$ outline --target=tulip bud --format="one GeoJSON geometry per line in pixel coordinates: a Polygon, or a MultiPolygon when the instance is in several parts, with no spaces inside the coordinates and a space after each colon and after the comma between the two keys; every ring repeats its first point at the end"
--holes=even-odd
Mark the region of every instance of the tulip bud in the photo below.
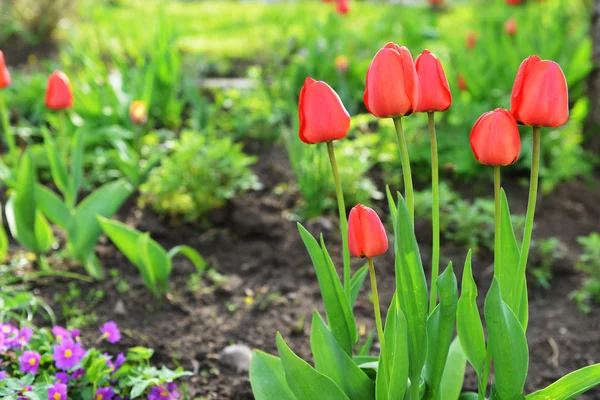
{"type": "Polygon", "coordinates": [[[466,81],[464,77],[461,73],[458,73],[457,76],[457,84],[459,91],[461,91],[463,92],[468,90],[468,86],[466,81]]]}
{"type": "Polygon", "coordinates": [[[335,58],[334,64],[339,73],[345,74],[347,72],[349,64],[348,59],[349,58],[343,55],[340,55],[335,58]]]}
{"type": "Polygon", "coordinates": [[[512,164],[517,161],[520,153],[520,136],[517,124],[513,115],[507,110],[499,108],[493,111],[483,114],[477,121],[473,127],[470,136],[470,141],[472,150],[475,157],[480,163],[495,166],[504,166],[512,164]]]}
{"type": "Polygon", "coordinates": [[[299,137],[304,143],[313,144],[342,139],[347,135],[350,125],[350,117],[337,94],[329,85],[324,82],[307,77],[304,85],[300,93],[298,108],[300,123],[299,137]]]}
{"type": "Polygon", "coordinates": [[[562,70],[556,62],[548,60],[542,60],[537,56],[530,56],[520,65],[512,91],[511,102],[511,111],[518,122],[525,125],[551,127],[557,127],[566,123],[569,116],[568,89],[566,79],[562,70]]]}
{"type": "Polygon", "coordinates": [[[388,239],[383,224],[375,211],[368,207],[358,204],[350,211],[348,226],[348,243],[350,253],[356,257],[366,257],[371,258],[382,254],[386,252],[388,248],[388,239]]]}
{"type": "Polygon", "coordinates": [[[4,88],[10,85],[11,83],[11,77],[5,63],[3,51],[0,51],[0,89],[4,88]]]}
{"type": "Polygon", "coordinates": [[[68,77],[62,71],[54,71],[48,79],[45,102],[47,108],[54,110],[58,110],[70,108],[73,104],[73,95],[68,77]]]}
{"type": "Polygon", "coordinates": [[[469,31],[467,34],[465,42],[467,49],[473,49],[476,47],[476,43],[479,36],[478,32],[473,31],[469,31]]]}
{"type": "Polygon", "coordinates": [[[418,105],[414,112],[422,112],[445,111],[451,106],[452,98],[448,82],[446,76],[439,59],[428,50],[424,50],[417,58],[415,62],[415,66],[419,81],[420,87],[420,99],[418,105]]]}
{"type": "Polygon", "coordinates": [[[367,74],[364,102],[370,113],[379,118],[404,116],[412,113],[418,106],[420,95],[419,81],[410,52],[406,47],[400,47],[393,43],[389,43],[377,52],[370,65],[367,74]]]}
{"type": "Polygon", "coordinates": [[[504,29],[506,33],[510,36],[512,36],[516,35],[517,31],[517,23],[515,19],[514,18],[510,18],[505,22],[504,27],[504,29]]]}
{"type": "Polygon", "coordinates": [[[144,102],[139,100],[137,100],[131,103],[129,111],[130,119],[132,123],[138,125],[142,125],[146,123],[148,118],[147,110],[146,106],[144,102]]]}
{"type": "Polygon", "coordinates": [[[349,0],[337,0],[337,5],[336,9],[338,13],[338,14],[343,15],[348,14],[350,10],[349,4],[349,0]]]}

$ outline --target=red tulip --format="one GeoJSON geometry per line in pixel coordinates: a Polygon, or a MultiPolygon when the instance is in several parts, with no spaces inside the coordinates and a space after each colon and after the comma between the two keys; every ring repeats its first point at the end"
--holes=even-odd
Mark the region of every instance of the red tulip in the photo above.
{"type": "Polygon", "coordinates": [[[406,47],[400,47],[393,43],[389,43],[379,50],[373,59],[368,69],[366,81],[366,88],[364,96],[364,102],[370,113],[379,118],[401,116],[410,114],[417,108],[420,96],[419,81],[410,52],[406,47]]]}
{"type": "Polygon", "coordinates": [[[349,4],[349,0],[337,0],[337,5],[336,9],[338,13],[338,14],[343,15],[349,13],[350,9],[349,4]]]}
{"type": "Polygon", "coordinates": [[[523,0],[505,0],[506,4],[509,5],[519,5],[523,3],[523,0]]]}
{"type": "Polygon", "coordinates": [[[9,72],[6,66],[3,53],[0,49],[0,89],[4,88],[10,85],[11,83],[11,77],[9,72]]]}
{"type": "Polygon", "coordinates": [[[371,258],[382,254],[386,252],[388,248],[388,241],[386,233],[382,223],[375,211],[368,207],[358,204],[350,211],[348,226],[348,240],[349,250],[351,254],[357,257],[366,257],[371,258]]]}
{"type": "Polygon", "coordinates": [[[470,136],[470,141],[472,150],[475,157],[480,163],[495,166],[504,166],[512,164],[517,161],[520,153],[520,137],[518,127],[514,116],[507,110],[499,108],[496,110],[483,114],[477,121],[473,127],[470,136]]]}
{"type": "Polygon", "coordinates": [[[506,33],[510,36],[512,36],[516,35],[517,31],[517,23],[515,19],[514,18],[510,18],[505,22],[504,27],[504,29],[506,33]]]}
{"type": "Polygon", "coordinates": [[[476,43],[479,36],[480,35],[476,32],[474,31],[470,31],[467,33],[466,40],[466,45],[467,49],[473,49],[476,47],[476,43]]]}
{"type": "Polygon", "coordinates": [[[66,109],[72,107],[73,103],[73,95],[68,77],[62,71],[55,71],[50,76],[48,80],[45,102],[46,105],[49,109],[56,110],[66,109]]]}
{"type": "Polygon", "coordinates": [[[148,118],[147,110],[146,106],[144,102],[139,100],[136,100],[131,103],[129,111],[130,119],[132,123],[138,125],[142,125],[146,123],[148,118]]]}
{"type": "Polygon", "coordinates": [[[458,73],[457,76],[457,84],[459,91],[463,91],[463,92],[468,90],[468,86],[464,77],[461,73],[458,73]]]}
{"type": "Polygon", "coordinates": [[[342,139],[347,135],[350,125],[350,117],[337,94],[329,85],[324,82],[307,77],[304,85],[300,93],[298,109],[300,124],[299,137],[304,143],[312,144],[342,139]]]}
{"type": "Polygon", "coordinates": [[[414,112],[422,112],[445,111],[451,106],[452,98],[446,75],[438,58],[428,50],[426,49],[417,58],[415,62],[416,71],[418,75],[420,87],[420,99],[418,105],[414,112]]]}
{"type": "Polygon", "coordinates": [[[542,60],[537,56],[531,56],[524,60],[519,68],[512,91],[511,102],[511,111],[518,122],[525,125],[551,127],[558,127],[567,122],[569,115],[568,90],[567,83],[563,71],[556,62],[548,60],[542,60]]]}

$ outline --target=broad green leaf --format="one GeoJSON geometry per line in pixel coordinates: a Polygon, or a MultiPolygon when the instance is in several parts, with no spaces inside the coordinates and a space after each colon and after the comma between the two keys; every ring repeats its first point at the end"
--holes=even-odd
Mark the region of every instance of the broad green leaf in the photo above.
{"type": "Polygon", "coordinates": [[[458,302],[456,323],[458,336],[464,353],[478,375],[482,372],[486,352],[484,332],[476,300],[478,294],[477,287],[473,278],[471,262],[471,252],[469,249],[465,262],[462,280],[461,296],[458,302]]]}
{"type": "Polygon", "coordinates": [[[466,367],[466,357],[463,351],[462,347],[458,338],[455,338],[450,347],[440,386],[440,400],[457,400],[460,396],[463,385],[464,378],[466,367]]]}
{"type": "Polygon", "coordinates": [[[5,209],[5,214],[11,235],[23,246],[32,251],[37,252],[37,243],[35,238],[35,234],[31,229],[35,227],[28,228],[26,224],[19,219],[19,215],[15,207],[15,202],[16,194],[13,194],[8,198],[5,209]]]}
{"type": "Polygon", "coordinates": [[[139,238],[137,244],[139,250],[138,261],[149,267],[152,271],[157,283],[165,293],[167,290],[168,279],[171,273],[172,266],[171,261],[163,247],[152,239],[150,237],[149,233],[144,233],[139,238]]]}
{"type": "Polygon", "coordinates": [[[368,264],[366,264],[354,273],[351,279],[351,305],[353,309],[360,291],[363,285],[365,279],[368,273],[368,264]]]}
{"type": "Polygon", "coordinates": [[[38,209],[54,224],[66,230],[70,216],[71,216],[70,212],[60,197],[50,189],[43,185],[37,183],[36,188],[36,197],[38,209]]]}
{"type": "Polygon", "coordinates": [[[451,263],[439,277],[436,282],[440,299],[440,303],[436,307],[430,316],[427,323],[428,354],[425,366],[424,375],[427,385],[426,394],[426,398],[437,399],[440,393],[440,386],[453,336],[457,305],[458,297],[457,281],[451,263]]]}
{"type": "Polygon", "coordinates": [[[352,348],[358,336],[354,319],[349,302],[344,293],[341,283],[333,265],[328,260],[326,249],[322,249],[313,237],[302,225],[298,224],[298,228],[303,241],[309,253],[315,269],[329,325],[332,333],[340,345],[348,355],[352,355],[352,348]]]}
{"type": "MultiPolygon", "coordinates": [[[[128,197],[132,194],[134,189],[128,182],[123,179],[105,184],[96,190],[86,198],[78,205],[68,223],[67,228],[68,239],[73,255],[80,260],[85,260],[93,250],[102,231],[99,223],[95,217],[98,215],[108,218],[113,216],[128,197]]],[[[97,275],[96,278],[102,278],[97,275]]]]}
{"type": "Polygon", "coordinates": [[[67,161],[62,158],[62,153],[52,138],[48,130],[44,128],[42,132],[44,139],[44,143],[46,152],[50,166],[51,174],[54,182],[56,186],[61,192],[65,198],[72,199],[72,194],[69,187],[67,170],[65,162],[67,161]]]}
{"type": "Polygon", "coordinates": [[[461,400],[478,400],[479,398],[478,393],[472,392],[465,392],[461,393],[458,399],[461,400]]]}
{"type": "Polygon", "coordinates": [[[497,278],[502,292],[502,299],[519,318],[522,325],[526,330],[528,317],[527,312],[526,276],[518,277],[517,274],[520,256],[519,246],[516,240],[510,216],[510,212],[508,202],[504,190],[502,189],[501,203],[500,252],[496,253],[498,257],[498,262],[495,266],[494,274],[497,278]],[[516,290],[519,280],[523,280],[522,287],[521,296],[517,296],[516,290]]]}
{"type": "Polygon", "coordinates": [[[0,204],[0,263],[2,263],[6,260],[7,254],[8,256],[9,242],[8,237],[4,227],[2,215],[2,208],[0,204]]]}
{"type": "Polygon", "coordinates": [[[285,373],[286,382],[298,400],[349,400],[342,390],[329,378],[313,368],[307,363],[292,352],[278,332],[277,335],[277,346],[280,357],[285,373]]]}
{"type": "Polygon", "coordinates": [[[38,251],[43,252],[49,251],[54,241],[54,236],[52,230],[52,228],[40,210],[36,211],[35,235],[38,251]]]}
{"type": "Polygon", "coordinates": [[[314,357],[315,369],[328,377],[339,386],[350,399],[363,400],[374,399],[375,388],[371,380],[354,362],[347,353],[343,350],[322,319],[317,310],[315,310],[313,316],[311,333],[310,337],[311,349],[314,357]]]}
{"type": "Polygon", "coordinates": [[[287,400],[296,400],[296,397],[288,386],[285,377],[285,373],[280,359],[276,357],[260,351],[254,350],[252,356],[249,374],[253,395],[256,400],[270,400],[274,399],[287,400]]]}
{"type": "Polygon", "coordinates": [[[390,380],[387,392],[388,399],[402,399],[408,387],[409,365],[407,320],[399,306],[396,296],[394,295],[387,313],[384,330],[385,342],[386,346],[385,353],[385,359],[389,367],[390,380]]]}
{"type": "Polygon", "coordinates": [[[522,397],[525,381],[527,374],[529,358],[526,337],[520,322],[510,308],[502,299],[501,290],[497,278],[494,278],[485,301],[484,313],[488,331],[488,345],[494,360],[494,373],[496,389],[500,399],[514,399],[522,397]]]}
{"type": "Polygon", "coordinates": [[[80,188],[83,178],[84,135],[82,129],[79,129],[76,134],[72,145],[70,165],[70,178],[69,187],[73,197],[71,206],[74,206],[77,198],[77,194],[80,188]]]}
{"type": "Polygon", "coordinates": [[[600,364],[594,364],[572,372],[545,388],[535,392],[526,396],[526,400],[568,400],[573,399],[577,396],[596,386],[600,385],[600,364]]]}
{"type": "Polygon", "coordinates": [[[186,256],[194,265],[196,269],[199,274],[203,274],[205,272],[207,264],[203,257],[194,249],[192,247],[185,245],[181,245],[173,248],[167,254],[169,259],[172,260],[176,256],[180,254],[186,256]]]}
{"type": "Polygon", "coordinates": [[[408,333],[408,346],[410,365],[409,378],[419,381],[427,352],[427,337],[426,326],[428,314],[428,303],[427,286],[419,250],[412,225],[405,202],[402,196],[398,193],[397,217],[394,228],[394,241],[396,257],[395,261],[396,283],[396,295],[402,311],[407,319],[408,333]]]}

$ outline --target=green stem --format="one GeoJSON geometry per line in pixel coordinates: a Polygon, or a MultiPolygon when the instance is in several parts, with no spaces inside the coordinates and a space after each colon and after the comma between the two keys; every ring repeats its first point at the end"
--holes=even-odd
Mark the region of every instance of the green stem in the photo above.
{"type": "Polygon", "coordinates": [[[58,112],[59,128],[61,140],[61,143],[63,158],[66,165],[68,164],[69,144],[65,121],[65,110],[59,110],[58,112]]]}
{"type": "Polygon", "coordinates": [[[537,197],[540,159],[540,155],[541,139],[540,134],[541,128],[533,126],[533,148],[529,195],[524,232],[517,274],[517,282],[515,299],[517,300],[515,304],[521,305],[523,287],[525,283],[525,275],[533,228],[535,210],[537,197]]]}
{"type": "Polygon", "coordinates": [[[495,271],[499,269],[501,252],[500,250],[501,234],[500,229],[501,231],[501,177],[500,166],[494,166],[494,185],[495,207],[495,234],[494,257],[494,261],[495,271]]]}
{"type": "Polygon", "coordinates": [[[0,89],[0,110],[3,128],[4,133],[6,142],[8,147],[9,155],[12,162],[12,166],[16,168],[18,164],[18,153],[15,138],[13,135],[10,125],[7,109],[3,94],[0,89]]]}
{"type": "Polygon", "coordinates": [[[376,278],[373,260],[372,258],[368,258],[369,271],[372,291],[374,310],[378,335],[381,351],[383,363],[382,368],[384,375],[386,386],[387,388],[389,385],[389,373],[385,359],[385,340],[380,308],[378,291],[377,287],[376,278]]]}
{"type": "Polygon", "coordinates": [[[333,142],[327,142],[327,146],[330,162],[335,183],[340,222],[340,229],[342,238],[343,254],[344,268],[343,272],[344,286],[345,294],[350,302],[351,297],[350,276],[351,273],[350,268],[350,255],[348,245],[348,225],[344,197],[333,146],[333,142]]]}
{"type": "Polygon", "coordinates": [[[437,302],[437,289],[436,282],[439,272],[440,244],[439,206],[439,172],[437,143],[434,119],[434,113],[429,111],[428,118],[431,150],[432,198],[432,233],[433,237],[432,254],[431,284],[429,308],[429,313],[433,312],[437,302]]]}
{"type": "Polygon", "coordinates": [[[396,131],[397,139],[401,157],[401,161],[403,173],[405,189],[405,194],[407,206],[411,220],[414,226],[414,204],[413,185],[408,150],[405,136],[402,125],[401,117],[393,118],[396,131]]]}

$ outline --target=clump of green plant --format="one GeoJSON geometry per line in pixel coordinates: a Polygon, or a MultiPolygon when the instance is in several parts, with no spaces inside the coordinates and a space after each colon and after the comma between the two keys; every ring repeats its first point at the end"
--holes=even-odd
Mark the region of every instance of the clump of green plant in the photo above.
{"type": "Polygon", "coordinates": [[[550,281],[553,276],[552,268],[557,262],[565,257],[565,254],[563,250],[563,244],[556,236],[547,238],[536,240],[533,245],[538,257],[538,262],[533,265],[530,269],[530,273],[534,278],[537,284],[538,285],[545,289],[550,289],[550,281]]]}
{"type": "Polygon", "coordinates": [[[259,180],[250,168],[257,158],[244,154],[241,144],[236,144],[229,138],[210,136],[191,131],[184,131],[179,139],[172,143],[173,153],[163,160],[161,165],[151,172],[147,182],[140,187],[142,195],[140,199],[142,206],[147,204],[160,214],[165,214],[175,218],[183,217],[188,221],[197,220],[211,210],[224,206],[228,200],[245,191],[261,187],[259,180]]]}
{"type": "Polygon", "coordinates": [[[589,313],[591,309],[590,302],[600,302],[600,233],[591,233],[590,235],[578,237],[578,241],[583,247],[582,252],[576,265],[577,269],[583,272],[586,276],[583,281],[580,289],[574,291],[570,294],[570,298],[576,302],[582,313],[589,313]]]}

